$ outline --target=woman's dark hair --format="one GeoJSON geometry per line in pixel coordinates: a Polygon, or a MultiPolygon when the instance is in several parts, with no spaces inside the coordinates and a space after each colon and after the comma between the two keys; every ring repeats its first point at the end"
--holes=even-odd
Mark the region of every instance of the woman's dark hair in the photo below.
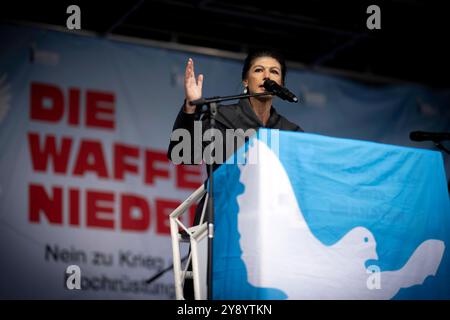
{"type": "Polygon", "coordinates": [[[262,57],[269,57],[273,58],[278,61],[281,67],[281,72],[282,82],[284,85],[286,73],[287,72],[285,60],[281,53],[275,50],[271,49],[257,49],[249,52],[244,62],[242,72],[242,80],[246,79],[247,73],[255,59],[262,57]]]}

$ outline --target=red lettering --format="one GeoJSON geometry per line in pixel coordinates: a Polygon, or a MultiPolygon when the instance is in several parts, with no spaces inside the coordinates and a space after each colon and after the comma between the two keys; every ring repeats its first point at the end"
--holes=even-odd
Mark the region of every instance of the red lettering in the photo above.
{"type": "Polygon", "coordinates": [[[175,209],[181,204],[179,201],[156,199],[156,217],[157,215],[156,224],[156,233],[161,234],[170,234],[170,227],[169,216],[171,212],[175,209]]]}
{"type": "Polygon", "coordinates": [[[107,168],[103,153],[101,142],[95,141],[86,141],[82,140],[80,146],[74,169],[73,174],[81,176],[85,174],[85,172],[91,171],[96,173],[98,177],[104,178],[108,178],[107,168]],[[90,162],[90,158],[94,160],[90,162]]]}
{"type": "Polygon", "coordinates": [[[194,165],[176,165],[176,185],[178,188],[189,189],[197,189],[201,185],[203,180],[202,175],[202,166],[194,165]]]}
{"type": "Polygon", "coordinates": [[[86,225],[89,227],[96,227],[108,229],[114,229],[114,216],[113,212],[114,198],[114,194],[112,193],[91,191],[86,191],[86,210],[87,214],[86,225]],[[104,215],[100,216],[101,212],[104,215]],[[102,202],[102,205],[98,202],[102,202]]]}
{"type": "Polygon", "coordinates": [[[63,210],[62,187],[52,187],[52,196],[48,195],[44,187],[40,185],[30,184],[29,187],[29,221],[33,223],[40,223],[41,211],[47,218],[50,224],[57,224],[61,225],[63,221],[63,210]]]}
{"type": "Polygon", "coordinates": [[[80,195],[79,190],[75,189],[70,189],[69,192],[69,224],[75,226],[79,226],[80,224],[79,218],[80,214],[79,205],[80,199],[80,195]]]}
{"type": "Polygon", "coordinates": [[[94,127],[111,129],[115,129],[114,115],[115,109],[114,105],[115,99],[114,95],[111,93],[91,91],[87,91],[86,96],[86,102],[87,106],[86,111],[86,127],[94,127]]]}
{"type": "MultiPolygon", "coordinates": [[[[30,119],[51,122],[57,122],[62,121],[66,111],[68,113],[67,120],[69,125],[76,126],[80,125],[81,111],[81,91],[77,88],[70,88],[68,91],[67,105],[65,105],[65,98],[64,91],[57,86],[48,84],[38,83],[32,83],[30,90],[30,119]]],[[[115,129],[115,97],[113,93],[88,90],[85,95],[86,107],[85,114],[85,125],[88,127],[107,129],[115,129]]]]}
{"type": "Polygon", "coordinates": [[[31,83],[30,104],[30,118],[34,120],[39,120],[51,122],[56,122],[60,121],[63,115],[64,111],[64,99],[63,92],[56,86],[46,84],[38,83],[31,83]]]}
{"type": "Polygon", "coordinates": [[[28,136],[29,147],[33,168],[33,170],[38,171],[47,171],[47,167],[51,159],[53,163],[53,168],[55,173],[66,173],[72,143],[72,139],[68,138],[62,138],[61,147],[57,151],[56,142],[56,138],[53,136],[46,136],[44,140],[44,144],[42,148],[39,143],[39,135],[35,133],[29,133],[28,136]]]}
{"type": "MultiPolygon", "coordinates": [[[[113,192],[94,190],[87,190],[83,191],[74,187],[65,189],[60,186],[47,187],[37,184],[30,184],[28,191],[29,213],[28,218],[31,223],[42,223],[43,220],[47,220],[49,224],[62,225],[64,221],[68,221],[68,226],[79,227],[84,224],[87,229],[98,228],[113,230],[117,227],[121,230],[131,232],[144,232],[150,229],[152,218],[150,204],[145,196],[134,194],[121,194],[117,195],[113,192]],[[85,210],[81,209],[83,195],[85,200],[85,210]],[[115,215],[115,208],[119,208],[119,212],[115,215]],[[115,200],[120,200],[120,204],[116,204],[115,200]],[[68,200],[67,206],[62,202],[68,200]],[[82,215],[85,215],[83,220],[82,215]]],[[[155,199],[155,233],[161,235],[170,235],[170,226],[169,215],[181,204],[181,200],[155,199]]],[[[196,208],[195,204],[188,209],[189,213],[184,216],[183,220],[188,221],[189,225],[193,224],[196,208]]]]}
{"type": "Polygon", "coordinates": [[[139,159],[139,149],[135,147],[128,146],[116,144],[114,147],[114,175],[115,179],[120,180],[124,180],[124,175],[126,171],[137,174],[138,172],[138,167],[135,163],[126,162],[126,158],[132,158],[139,159]]]}
{"type": "Polygon", "coordinates": [[[69,110],[68,123],[71,125],[79,125],[80,123],[80,90],[75,88],[73,88],[69,90],[69,110]]]}
{"type": "Polygon", "coordinates": [[[134,195],[123,195],[121,201],[121,222],[122,230],[135,231],[144,231],[148,229],[150,224],[150,210],[146,200],[144,198],[134,195]],[[135,213],[139,212],[139,217],[133,217],[132,215],[133,211],[135,213]]]}
{"type": "Polygon", "coordinates": [[[146,166],[145,175],[145,183],[151,185],[155,183],[155,178],[160,177],[169,178],[169,172],[168,168],[169,160],[164,152],[159,152],[147,150],[145,154],[145,168],[146,166]],[[158,162],[164,164],[165,164],[165,169],[157,168],[156,165],[158,162]]]}

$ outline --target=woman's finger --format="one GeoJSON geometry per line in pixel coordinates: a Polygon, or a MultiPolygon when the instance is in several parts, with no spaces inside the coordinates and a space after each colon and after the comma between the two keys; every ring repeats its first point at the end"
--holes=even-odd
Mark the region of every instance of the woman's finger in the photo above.
{"type": "Polygon", "coordinates": [[[202,87],[204,76],[203,78],[203,74],[200,74],[197,78],[197,85],[199,89],[200,93],[202,91],[202,87]]]}
{"type": "Polygon", "coordinates": [[[185,73],[185,79],[188,80],[188,79],[193,77],[194,75],[193,64],[193,60],[190,58],[189,58],[186,66],[185,73]]]}

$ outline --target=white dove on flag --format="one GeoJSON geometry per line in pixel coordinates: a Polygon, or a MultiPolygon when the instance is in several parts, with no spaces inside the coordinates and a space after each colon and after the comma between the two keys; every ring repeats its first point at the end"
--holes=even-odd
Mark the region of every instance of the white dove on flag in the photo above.
{"type": "Polygon", "coordinates": [[[255,139],[254,144],[249,149],[250,156],[257,154],[257,164],[247,164],[240,167],[241,172],[240,181],[245,187],[244,193],[238,196],[239,211],[238,220],[242,258],[246,266],[249,281],[253,286],[277,288],[285,292],[289,299],[389,299],[395,296],[400,289],[423,283],[426,277],[435,275],[440,264],[445,247],[444,241],[429,239],[420,244],[402,268],[394,271],[384,271],[379,273],[379,288],[370,288],[368,282],[372,270],[365,265],[367,260],[377,260],[376,240],[370,230],[360,226],[353,228],[332,246],[325,245],[316,238],[308,226],[296,198],[288,176],[276,155],[262,142],[255,139]]]}

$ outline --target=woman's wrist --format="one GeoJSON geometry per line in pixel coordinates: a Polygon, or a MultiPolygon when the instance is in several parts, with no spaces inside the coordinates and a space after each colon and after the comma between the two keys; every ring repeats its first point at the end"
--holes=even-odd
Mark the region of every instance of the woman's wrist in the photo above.
{"type": "Polygon", "coordinates": [[[196,106],[191,106],[187,100],[185,100],[185,103],[183,109],[184,112],[190,114],[195,113],[196,106]]]}

